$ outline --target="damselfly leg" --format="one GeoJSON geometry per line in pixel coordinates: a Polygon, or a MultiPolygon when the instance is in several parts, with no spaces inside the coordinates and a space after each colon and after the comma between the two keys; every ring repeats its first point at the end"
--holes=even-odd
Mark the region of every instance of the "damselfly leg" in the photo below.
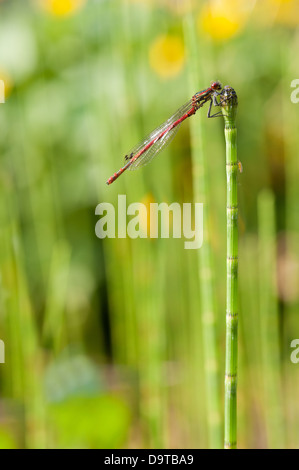
{"type": "Polygon", "coordinates": [[[221,101],[219,102],[217,101],[217,97],[221,95],[221,92],[219,92],[215,91],[212,96],[211,98],[209,107],[207,115],[208,118],[220,117],[223,116],[222,110],[212,115],[211,112],[212,106],[217,107],[221,105],[221,101]]]}

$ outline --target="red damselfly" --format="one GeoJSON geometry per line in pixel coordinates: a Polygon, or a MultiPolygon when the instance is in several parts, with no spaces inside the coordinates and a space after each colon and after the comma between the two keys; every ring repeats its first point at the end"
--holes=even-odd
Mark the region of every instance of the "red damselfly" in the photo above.
{"type": "Polygon", "coordinates": [[[166,121],[154,130],[129,152],[125,157],[125,165],[121,168],[108,179],[106,183],[109,185],[113,182],[127,169],[134,170],[148,163],[170,142],[177,132],[180,125],[184,120],[196,113],[198,109],[202,107],[208,100],[210,103],[208,114],[209,118],[221,115],[221,112],[211,115],[211,111],[212,105],[218,106],[216,96],[218,96],[222,86],[219,81],[215,81],[206,89],[196,93],[192,98],[180,108],[166,121]]]}

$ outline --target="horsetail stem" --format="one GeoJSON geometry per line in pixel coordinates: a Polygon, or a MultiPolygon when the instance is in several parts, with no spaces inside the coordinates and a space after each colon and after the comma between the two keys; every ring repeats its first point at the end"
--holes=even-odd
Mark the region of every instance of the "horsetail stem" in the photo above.
{"type": "Polygon", "coordinates": [[[236,141],[237,133],[235,122],[238,102],[236,93],[232,88],[225,86],[220,97],[220,103],[225,123],[226,159],[227,191],[227,285],[226,308],[226,350],[225,373],[225,400],[224,447],[228,449],[233,449],[237,447],[237,369],[238,347],[238,208],[237,185],[238,166],[236,141]]]}

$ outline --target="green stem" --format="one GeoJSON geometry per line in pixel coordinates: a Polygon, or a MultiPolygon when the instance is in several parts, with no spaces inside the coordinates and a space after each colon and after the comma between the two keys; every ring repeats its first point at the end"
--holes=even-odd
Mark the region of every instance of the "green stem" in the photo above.
{"type": "Polygon", "coordinates": [[[277,275],[276,256],[277,249],[276,244],[276,233],[275,200],[273,192],[269,189],[263,189],[258,196],[259,257],[259,282],[260,326],[261,350],[262,370],[263,380],[265,421],[267,434],[268,448],[273,449],[280,449],[285,447],[284,422],[282,404],[282,389],[280,365],[278,297],[276,282],[277,275]]]}
{"type": "Polygon", "coordinates": [[[233,449],[237,447],[237,368],[238,346],[238,209],[237,186],[238,163],[237,156],[237,147],[236,143],[237,133],[235,122],[238,101],[235,91],[229,87],[224,87],[220,100],[225,123],[226,159],[227,191],[227,289],[226,312],[226,352],[225,375],[225,417],[224,440],[224,448],[233,449]]]}
{"type": "MultiPolygon", "coordinates": [[[[205,214],[204,227],[204,245],[198,250],[199,264],[200,296],[204,362],[205,380],[208,448],[220,448],[223,440],[221,417],[220,391],[219,382],[216,319],[215,291],[213,274],[214,272],[210,231],[210,210],[211,202],[207,171],[207,162],[201,122],[199,118],[190,120],[192,149],[192,168],[194,200],[203,202],[205,214]]],[[[194,16],[190,13],[185,16],[184,27],[184,35],[186,47],[189,52],[189,71],[190,91],[192,94],[198,85],[202,71],[198,63],[199,53],[194,16]]],[[[194,317],[194,326],[197,322],[194,317]]]]}

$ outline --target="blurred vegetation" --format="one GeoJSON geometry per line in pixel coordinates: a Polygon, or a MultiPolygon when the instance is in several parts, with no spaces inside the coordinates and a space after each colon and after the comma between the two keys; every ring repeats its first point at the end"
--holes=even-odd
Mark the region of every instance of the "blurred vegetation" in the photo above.
{"type": "Polygon", "coordinates": [[[238,425],[239,447],[299,447],[299,366],[290,362],[290,342],[299,336],[299,201],[298,120],[299,104],[291,102],[291,82],[298,77],[299,7],[297,0],[228,1],[154,0],[1,0],[0,5],[0,77],[5,83],[5,104],[0,104],[0,263],[1,275],[0,338],[5,342],[5,364],[0,364],[0,448],[134,448],[139,447],[202,448],[219,445],[213,438],[215,424],[222,434],[225,333],[225,267],[226,257],[224,136],[222,119],[207,120],[205,109],[183,124],[173,143],[149,166],[136,172],[127,172],[109,188],[104,183],[122,165],[122,155],[198,91],[217,79],[236,90],[239,98],[238,123],[238,153],[244,169],[240,177],[240,340],[238,398],[238,425]],[[117,238],[100,240],[95,234],[95,207],[101,202],[112,202],[117,212],[118,194],[126,194],[128,206],[131,202],[204,202],[209,216],[209,241],[213,270],[213,297],[217,351],[219,415],[212,417],[209,410],[206,381],[215,364],[204,359],[206,317],[202,322],[202,300],[209,285],[199,267],[205,260],[193,250],[184,250],[184,239],[117,238]],[[194,157],[197,125],[205,161],[205,193],[195,189],[194,157]]]}

